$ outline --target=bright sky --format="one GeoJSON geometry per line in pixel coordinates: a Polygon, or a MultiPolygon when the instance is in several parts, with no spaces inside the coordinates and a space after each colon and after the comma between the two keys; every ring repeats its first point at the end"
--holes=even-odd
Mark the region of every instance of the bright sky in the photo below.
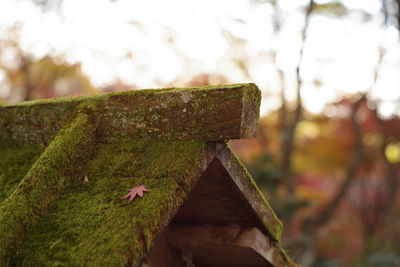
{"type": "MultiPolygon", "coordinates": [[[[276,47],[278,66],[287,73],[286,81],[288,88],[287,97],[294,98],[294,71],[299,58],[300,34],[304,17],[298,6],[308,1],[280,1],[285,23],[280,35],[274,35],[272,27],[273,7],[265,1],[247,0],[204,0],[200,1],[190,0],[120,0],[116,1],[104,0],[64,0],[58,13],[52,11],[43,13],[30,0],[1,0],[0,5],[0,28],[21,20],[24,24],[21,35],[23,48],[32,52],[39,57],[50,53],[54,55],[64,54],[70,63],[82,62],[83,71],[89,76],[95,86],[102,86],[113,82],[117,79],[145,88],[163,87],[178,79],[186,80],[198,73],[218,73],[227,76],[231,82],[255,82],[263,91],[265,96],[262,105],[262,114],[279,106],[279,81],[271,56],[271,48],[276,47]],[[233,61],[247,59],[250,78],[246,76],[233,61]],[[237,42],[231,42],[232,35],[237,42]]],[[[370,87],[378,58],[378,47],[384,45],[387,51],[376,88],[371,92],[375,98],[383,100],[379,111],[384,115],[391,115],[396,109],[395,101],[400,99],[400,44],[397,31],[392,28],[382,31],[379,14],[380,0],[342,0],[351,9],[361,9],[376,17],[365,24],[355,15],[340,19],[319,15],[313,17],[310,24],[302,74],[304,80],[303,97],[307,109],[313,112],[320,112],[327,103],[346,93],[365,91],[370,87]],[[314,85],[316,80],[322,83],[318,88],[314,85]]],[[[319,3],[329,2],[320,0],[319,3]]]]}

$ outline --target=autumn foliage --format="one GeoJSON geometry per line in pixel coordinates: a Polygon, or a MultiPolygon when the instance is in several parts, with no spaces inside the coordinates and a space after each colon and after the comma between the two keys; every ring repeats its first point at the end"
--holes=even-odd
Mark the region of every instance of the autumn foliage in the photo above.
{"type": "Polygon", "coordinates": [[[327,106],[325,112],[319,115],[307,114],[297,127],[293,160],[294,177],[296,189],[296,196],[294,200],[288,198],[287,179],[278,168],[281,158],[279,117],[277,112],[270,114],[262,119],[259,139],[255,140],[243,140],[230,143],[234,150],[246,163],[249,169],[268,195],[280,216],[286,219],[286,234],[293,255],[303,253],[305,235],[312,235],[315,239],[314,247],[318,262],[332,262],[332,258],[338,263],[350,265],[367,263],[370,258],[377,253],[389,257],[399,253],[399,227],[398,223],[399,215],[398,179],[400,172],[400,119],[395,117],[389,118],[382,118],[377,114],[376,105],[363,96],[354,95],[345,97],[338,101],[327,106]],[[343,195],[337,195],[342,189],[343,195]],[[359,105],[355,111],[356,102],[359,105]],[[338,203],[333,203],[336,197],[338,203]]]}

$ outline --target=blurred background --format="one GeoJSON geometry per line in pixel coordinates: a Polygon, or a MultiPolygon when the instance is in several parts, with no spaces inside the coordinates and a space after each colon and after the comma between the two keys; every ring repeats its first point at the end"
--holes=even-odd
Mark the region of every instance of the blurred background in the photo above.
{"type": "Polygon", "coordinates": [[[272,0],[206,0],[198,1],[168,0],[95,0],[0,0],[0,103],[12,103],[36,99],[148,88],[176,87],[249,82],[255,82],[263,92],[259,138],[230,142],[231,147],[252,173],[285,225],[284,243],[290,257],[304,266],[400,266],[400,184],[400,0],[300,0],[296,1],[272,0]]]}

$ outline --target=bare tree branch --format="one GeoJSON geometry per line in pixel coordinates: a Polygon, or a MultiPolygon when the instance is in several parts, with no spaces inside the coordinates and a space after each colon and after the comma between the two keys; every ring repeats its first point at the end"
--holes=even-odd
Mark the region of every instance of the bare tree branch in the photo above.
{"type": "Polygon", "coordinates": [[[282,164],[281,168],[283,173],[285,173],[288,178],[288,187],[289,195],[293,197],[295,193],[295,184],[294,180],[292,176],[292,159],[294,147],[295,130],[302,116],[302,112],[303,108],[302,104],[301,95],[302,79],[300,73],[302,65],[304,58],[304,50],[307,37],[307,33],[312,12],[314,0],[310,0],[310,1],[306,8],[304,27],[302,31],[302,42],[300,50],[299,61],[296,68],[296,106],[294,116],[290,124],[286,125],[282,138],[283,153],[282,160],[282,164]]]}
{"type": "Polygon", "coordinates": [[[378,114],[375,114],[375,118],[378,125],[380,126],[383,137],[380,149],[381,156],[383,160],[385,167],[385,174],[386,186],[388,190],[387,201],[386,205],[382,208],[381,212],[385,213],[384,217],[390,217],[394,210],[395,206],[395,202],[399,186],[398,178],[395,166],[388,159],[386,153],[386,149],[389,143],[389,137],[385,129],[384,123],[378,116],[378,114]]]}
{"type": "MultiPolygon", "coordinates": [[[[343,183],[340,187],[336,194],[329,203],[317,217],[313,219],[311,225],[314,227],[318,227],[326,223],[333,215],[341,200],[345,194],[351,183],[355,178],[357,169],[360,164],[362,160],[364,151],[363,152],[362,133],[359,124],[356,119],[357,113],[362,104],[367,100],[367,96],[364,95],[356,101],[353,105],[351,117],[351,122],[354,136],[355,140],[355,144],[352,161],[348,168],[346,177],[343,183]]],[[[379,57],[373,75],[373,81],[368,91],[368,94],[371,95],[372,91],[375,87],[379,76],[379,72],[381,68],[386,51],[382,44],[379,48],[379,57]]],[[[386,0],[382,0],[382,11],[385,17],[383,25],[384,29],[386,27],[388,19],[388,13],[387,9],[386,0]]]]}
{"type": "Polygon", "coordinates": [[[395,0],[395,2],[397,6],[397,13],[396,11],[397,15],[396,13],[397,22],[397,26],[400,31],[400,0],[395,0]]]}
{"type": "MultiPolygon", "coordinates": [[[[287,126],[287,106],[285,94],[286,89],[285,74],[279,66],[278,67],[277,60],[277,50],[276,48],[272,50],[272,58],[279,80],[280,92],[280,96],[281,104],[279,112],[279,126],[281,130],[283,134],[287,126]]],[[[281,13],[279,6],[280,5],[275,4],[274,6],[274,10],[273,25],[274,33],[276,34],[280,32],[282,22],[280,18],[281,17],[280,13],[281,13]]],[[[285,142],[284,138],[282,138],[282,144],[285,142]]]]}
{"type": "Polygon", "coordinates": [[[350,185],[356,176],[357,169],[362,161],[364,151],[363,147],[362,138],[362,134],[360,126],[357,120],[357,115],[358,111],[361,106],[366,100],[366,96],[364,95],[353,104],[351,116],[350,120],[352,125],[353,134],[355,143],[353,153],[352,160],[347,170],[346,178],[339,188],[335,195],[325,208],[320,212],[316,218],[310,220],[307,226],[309,228],[313,228],[318,227],[326,223],[333,215],[348,189],[350,185]]]}

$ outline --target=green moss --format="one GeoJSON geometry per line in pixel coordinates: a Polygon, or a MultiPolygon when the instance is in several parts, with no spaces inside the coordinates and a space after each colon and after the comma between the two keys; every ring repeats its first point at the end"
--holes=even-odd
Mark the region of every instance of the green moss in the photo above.
{"type": "Polygon", "coordinates": [[[196,90],[207,91],[219,89],[242,88],[247,88],[254,87],[254,84],[250,83],[251,84],[237,84],[221,85],[205,86],[197,87],[175,88],[151,89],[145,89],[130,91],[119,92],[115,92],[104,94],[97,94],[89,96],[69,97],[54,98],[50,99],[38,100],[27,101],[15,104],[5,104],[1,106],[6,107],[17,107],[26,106],[30,107],[40,105],[48,105],[46,104],[55,105],[59,105],[73,103],[77,103],[78,106],[82,101],[95,100],[103,100],[108,97],[129,95],[146,94],[159,94],[175,92],[180,92],[196,90]]]}
{"type": "Polygon", "coordinates": [[[283,225],[270,205],[266,198],[266,196],[259,188],[254,180],[245,168],[243,167],[247,174],[247,178],[248,178],[250,182],[256,190],[265,207],[266,210],[269,210],[268,214],[268,218],[263,218],[264,224],[265,222],[267,226],[274,239],[280,242],[282,238],[283,229],[283,225]]]}
{"type": "MultiPolygon", "coordinates": [[[[210,129],[210,118],[216,118],[217,122],[221,122],[220,114],[227,111],[219,103],[250,105],[249,109],[258,108],[260,96],[257,87],[252,84],[182,89],[142,90],[85,97],[38,101],[0,107],[0,202],[0,251],[0,266],[116,266],[139,265],[151,247],[154,240],[170,221],[193,187],[195,174],[198,170],[206,141],[228,138],[210,129]],[[127,188],[144,184],[150,191],[142,198],[136,199],[131,203],[121,199],[127,192],[127,188]],[[82,180],[86,176],[89,182],[82,180]]],[[[279,239],[281,232],[280,222],[271,210],[269,218],[261,218],[274,238],[279,239]]],[[[261,204],[269,210],[268,202],[262,197],[261,204]]],[[[253,180],[248,176],[258,193],[262,196],[253,180]]]]}
{"type": "MultiPolygon", "coordinates": [[[[282,222],[279,219],[268,202],[265,194],[259,188],[254,180],[251,175],[238,158],[231,152],[230,155],[241,165],[243,170],[245,174],[245,179],[247,179],[257,193],[256,192],[256,196],[259,201],[256,202],[260,205],[265,215],[259,214],[261,220],[264,224],[270,235],[276,241],[280,242],[282,238],[283,226],[282,222]]],[[[230,152],[230,149],[227,145],[226,147],[230,152]]]]}
{"type": "MultiPolygon", "coordinates": [[[[103,140],[111,141],[128,136],[135,138],[152,138],[217,140],[221,138],[220,133],[213,132],[211,121],[225,111],[219,105],[225,101],[240,98],[247,99],[244,95],[251,96],[260,92],[254,84],[230,85],[193,88],[174,88],[158,90],[140,90],[81,97],[34,101],[16,105],[8,105],[0,106],[0,143],[2,147],[11,147],[17,145],[42,145],[46,146],[50,143],[65,124],[72,119],[77,109],[82,103],[99,105],[99,110],[98,114],[100,122],[99,133],[103,140]]],[[[229,139],[230,135],[224,138],[229,139]]],[[[259,100],[255,99],[255,104],[259,100]]]]}
{"type": "Polygon", "coordinates": [[[277,260],[274,262],[278,262],[277,266],[281,267],[301,267],[301,266],[292,261],[292,260],[288,255],[286,251],[282,248],[279,247],[279,245],[277,245],[279,252],[280,255],[277,257],[274,254],[273,258],[275,259],[278,258],[278,257],[281,258],[277,260]]]}
{"type": "Polygon", "coordinates": [[[49,215],[40,221],[34,230],[17,250],[18,252],[13,259],[14,264],[25,266],[124,266],[129,262],[136,266],[145,255],[151,246],[154,238],[167,224],[188,193],[192,184],[193,173],[197,170],[204,144],[198,141],[186,142],[179,141],[171,142],[156,142],[148,140],[124,140],[118,143],[100,144],[97,148],[97,154],[88,164],[85,172],[90,182],[77,181],[72,185],[65,189],[60,198],[49,207],[49,215]],[[137,185],[145,185],[150,191],[143,197],[130,203],[120,198],[127,193],[127,189],[137,185]]]}
{"type": "Polygon", "coordinates": [[[0,249],[0,265],[4,265],[8,263],[8,257],[12,252],[13,248],[24,236],[25,232],[31,228],[39,218],[46,214],[48,205],[55,199],[63,188],[74,180],[79,179],[82,175],[84,164],[86,159],[90,158],[91,147],[94,145],[94,132],[96,127],[93,123],[88,107],[82,107],[81,111],[71,123],[61,131],[55,139],[40,156],[10,196],[3,201],[0,206],[0,249]]]}
{"type": "Polygon", "coordinates": [[[10,195],[14,191],[16,187],[43,151],[43,147],[19,147],[13,148],[2,149],[0,155],[0,203],[10,195]]]}

